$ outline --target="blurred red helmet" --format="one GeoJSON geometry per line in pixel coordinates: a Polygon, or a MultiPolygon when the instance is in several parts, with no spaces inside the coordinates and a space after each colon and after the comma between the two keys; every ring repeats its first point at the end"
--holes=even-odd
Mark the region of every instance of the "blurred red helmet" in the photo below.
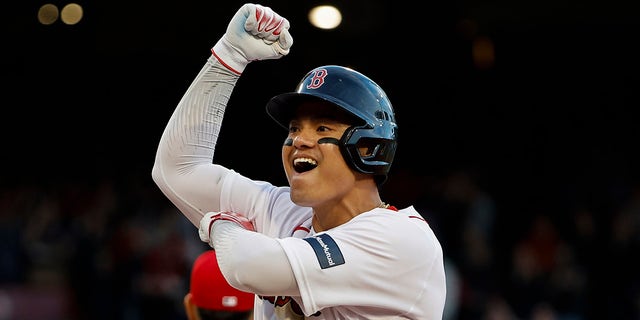
{"type": "Polygon", "coordinates": [[[190,291],[194,304],[200,308],[212,310],[241,312],[252,310],[254,302],[254,294],[252,293],[241,291],[232,287],[223,276],[218,265],[214,250],[208,250],[201,254],[195,261],[191,272],[190,285],[190,291]]]}

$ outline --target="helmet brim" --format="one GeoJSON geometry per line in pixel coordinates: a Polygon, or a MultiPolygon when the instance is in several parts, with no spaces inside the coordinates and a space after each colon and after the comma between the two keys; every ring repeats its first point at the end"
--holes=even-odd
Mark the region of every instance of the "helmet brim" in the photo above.
{"type": "Polygon", "coordinates": [[[289,127],[289,123],[293,117],[298,107],[305,102],[317,101],[327,102],[335,106],[334,102],[310,94],[294,92],[290,92],[277,95],[271,98],[266,105],[266,110],[267,114],[281,126],[287,130],[289,127]]]}

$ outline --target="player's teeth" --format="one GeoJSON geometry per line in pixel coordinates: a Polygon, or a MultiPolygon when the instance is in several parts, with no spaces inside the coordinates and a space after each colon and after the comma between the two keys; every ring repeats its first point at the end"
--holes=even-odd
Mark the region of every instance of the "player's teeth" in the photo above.
{"type": "Polygon", "coordinates": [[[317,164],[316,161],[310,158],[296,158],[298,159],[294,159],[294,164],[304,163],[308,163],[316,165],[317,164]]]}

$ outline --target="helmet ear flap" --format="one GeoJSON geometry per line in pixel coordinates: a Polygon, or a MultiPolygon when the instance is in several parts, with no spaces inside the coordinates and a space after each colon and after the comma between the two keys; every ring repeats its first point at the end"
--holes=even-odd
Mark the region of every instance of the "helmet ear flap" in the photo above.
{"type": "Polygon", "coordinates": [[[339,147],[344,158],[351,168],[360,172],[375,175],[378,186],[382,185],[385,181],[396,152],[397,144],[395,137],[395,129],[391,139],[380,138],[376,133],[374,129],[367,125],[362,126],[353,126],[347,129],[340,140],[339,147]]]}

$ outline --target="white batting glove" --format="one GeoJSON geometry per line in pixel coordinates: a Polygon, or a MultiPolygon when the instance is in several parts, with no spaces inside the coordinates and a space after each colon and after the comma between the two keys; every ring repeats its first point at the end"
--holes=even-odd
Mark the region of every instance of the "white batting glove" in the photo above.
{"type": "Polygon", "coordinates": [[[225,33],[212,49],[213,55],[225,66],[237,74],[241,74],[249,63],[253,61],[272,59],[278,59],[288,54],[293,43],[293,39],[289,32],[290,25],[288,20],[274,12],[271,8],[251,3],[246,3],[238,10],[230,22],[225,33]]]}
{"type": "Polygon", "coordinates": [[[211,237],[211,229],[215,221],[220,220],[224,220],[231,221],[236,223],[245,229],[252,231],[256,231],[251,221],[245,217],[239,214],[232,212],[209,212],[200,220],[199,231],[199,236],[201,240],[206,243],[210,243],[211,237]]]}

